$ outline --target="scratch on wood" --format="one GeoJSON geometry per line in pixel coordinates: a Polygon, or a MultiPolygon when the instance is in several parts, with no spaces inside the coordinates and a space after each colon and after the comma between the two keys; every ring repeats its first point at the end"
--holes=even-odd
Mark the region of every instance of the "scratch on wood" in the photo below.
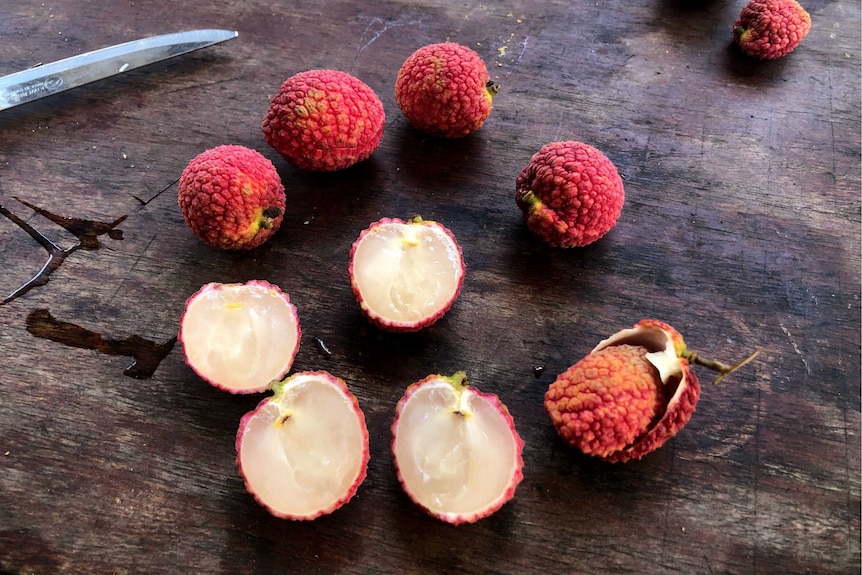
{"type": "Polygon", "coordinates": [[[372,17],[370,18],[359,19],[367,21],[367,25],[359,37],[360,41],[365,41],[357,47],[356,56],[354,60],[354,65],[363,51],[376,41],[387,31],[392,28],[402,26],[408,24],[416,24],[419,22],[385,21],[378,17],[372,17]]]}
{"type": "Polygon", "coordinates": [[[800,358],[804,365],[808,374],[811,375],[811,371],[810,367],[808,363],[794,339],[790,332],[783,324],[779,324],[782,330],[785,334],[790,342],[796,354],[800,356],[800,358]]]}

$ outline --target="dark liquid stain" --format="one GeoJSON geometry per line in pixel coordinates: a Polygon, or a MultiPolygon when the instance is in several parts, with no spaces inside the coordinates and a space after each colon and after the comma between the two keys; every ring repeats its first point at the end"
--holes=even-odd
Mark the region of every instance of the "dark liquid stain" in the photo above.
{"type": "Polygon", "coordinates": [[[27,318],[27,329],[32,335],[74,347],[93,350],[106,354],[133,357],[134,361],[123,371],[124,375],[139,379],[151,378],[163,358],[168,355],[177,341],[176,336],[159,345],[135,335],[122,340],[111,339],[75,324],[59,321],[47,310],[40,309],[30,313],[27,318]]]}
{"type": "Polygon", "coordinates": [[[112,222],[102,222],[59,216],[15,197],[17,201],[70,232],[79,240],[71,246],[64,249],[60,247],[43,234],[6,208],[0,204],[0,213],[25,231],[40,245],[48,252],[48,259],[38,273],[1,301],[0,305],[6,304],[26,293],[33,288],[47,284],[52,273],[58,269],[69,255],[78,249],[90,251],[101,247],[99,236],[106,235],[113,240],[123,240],[123,231],[115,228],[126,219],[125,215],[112,222]]]}
{"type": "Polygon", "coordinates": [[[319,352],[327,356],[331,356],[332,354],[331,350],[328,348],[322,339],[318,337],[314,337],[313,339],[316,346],[319,352]]]}

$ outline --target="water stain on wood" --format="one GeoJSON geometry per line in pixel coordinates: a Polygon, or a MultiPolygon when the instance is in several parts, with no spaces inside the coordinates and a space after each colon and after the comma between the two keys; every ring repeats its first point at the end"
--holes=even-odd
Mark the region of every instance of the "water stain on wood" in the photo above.
{"type": "Polygon", "coordinates": [[[33,277],[0,301],[0,305],[6,304],[23,295],[33,288],[47,284],[52,273],[56,271],[70,254],[79,249],[90,251],[101,247],[99,236],[106,235],[113,240],[123,240],[123,232],[116,227],[128,217],[124,215],[112,222],[102,222],[77,218],[64,217],[50,212],[19,198],[15,197],[17,201],[70,232],[77,238],[77,242],[67,248],[61,248],[49,238],[1,204],[0,213],[26,232],[41,246],[48,252],[48,259],[39,271],[33,277]]]}
{"type": "Polygon", "coordinates": [[[138,379],[146,379],[152,377],[160,362],[170,353],[177,341],[176,335],[160,345],[135,335],[122,339],[113,339],[75,324],[58,320],[47,309],[38,309],[29,314],[26,321],[28,332],[35,336],[73,347],[98,351],[104,354],[133,357],[134,361],[123,371],[124,375],[138,379]]]}

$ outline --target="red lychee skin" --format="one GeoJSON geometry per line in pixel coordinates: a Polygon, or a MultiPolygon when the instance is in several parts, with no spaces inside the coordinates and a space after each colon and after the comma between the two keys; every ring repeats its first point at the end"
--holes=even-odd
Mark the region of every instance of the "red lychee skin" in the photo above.
{"type": "Polygon", "coordinates": [[[577,447],[586,454],[605,457],[633,443],[653,421],[664,397],[656,369],[645,359],[646,348],[628,345],[619,345],[589,354],[558,377],[546,392],[545,401],[550,416],[561,437],[569,444],[577,447]]]}
{"type": "MultiPolygon", "coordinates": [[[[454,525],[476,522],[493,514],[514,497],[517,487],[523,479],[523,469],[524,465],[523,454],[525,443],[514,427],[514,420],[507,407],[496,394],[479,392],[476,388],[472,388],[473,392],[481,396],[493,406],[502,414],[514,436],[516,452],[516,468],[506,492],[498,499],[494,505],[478,513],[466,514],[438,513],[428,508],[417,500],[407,491],[397,459],[394,459],[397,477],[408,497],[419,507],[428,514],[441,520],[454,525]]],[[[392,438],[390,445],[390,451],[394,454],[396,450],[396,435],[401,413],[404,406],[415,392],[420,389],[423,385],[441,378],[449,379],[436,373],[426,377],[408,386],[396,407],[396,415],[390,427],[392,438]]],[[[457,378],[459,374],[455,374],[452,379],[457,378]]],[[[462,384],[467,384],[462,379],[462,384]]]]}
{"type": "Polygon", "coordinates": [[[666,323],[651,319],[641,321],[629,330],[624,330],[601,342],[590,354],[563,373],[550,385],[545,397],[545,408],[562,439],[585,453],[613,462],[624,462],[640,458],[660,447],[688,423],[695,409],[700,393],[700,386],[694,371],[684,355],[688,353],[681,335],[666,323]],[[646,352],[664,351],[669,341],[672,345],[678,371],[663,381],[656,367],[646,360],[646,352]],[[656,388],[653,395],[647,391],[650,387],[656,388]]]}
{"type": "Polygon", "coordinates": [[[424,45],[405,60],[396,77],[395,94],[397,104],[408,121],[419,130],[436,137],[457,138],[465,136],[478,130],[489,116],[492,108],[492,100],[497,88],[490,79],[485,63],[477,53],[468,47],[451,42],[424,45]]]}
{"type": "Polygon", "coordinates": [[[743,9],[733,28],[734,40],[746,54],[759,59],[774,59],[787,55],[797,47],[809,32],[811,25],[811,16],[796,0],[752,0],[743,9]]]}
{"type": "Polygon", "coordinates": [[[258,152],[242,146],[232,145],[223,145],[208,150],[195,157],[182,172],[178,185],[178,203],[185,222],[195,235],[205,243],[216,248],[236,250],[246,250],[259,246],[269,239],[279,228],[283,218],[285,207],[285,192],[280,178],[272,162],[258,152]]]}
{"type": "Polygon", "coordinates": [[[308,70],[288,78],[272,100],[262,125],[265,141],[286,160],[302,171],[329,172],[344,169],[368,158],[380,144],[385,124],[385,115],[382,103],[374,91],[362,81],[345,72],[333,70],[308,70]]]}
{"type": "Polygon", "coordinates": [[[417,216],[408,221],[397,218],[381,218],[362,231],[351,247],[349,258],[348,272],[351,279],[351,289],[364,316],[375,326],[386,331],[398,333],[417,332],[437,322],[452,306],[459,296],[463,285],[466,268],[461,247],[450,230],[438,222],[425,220],[417,216]],[[449,236],[456,248],[461,261],[461,273],[452,297],[447,304],[434,315],[420,322],[400,322],[384,319],[370,309],[362,296],[360,289],[355,280],[354,262],[356,250],[366,234],[371,233],[376,227],[391,223],[410,225],[425,225],[438,227],[449,236]]]}
{"type": "Polygon", "coordinates": [[[614,227],[621,213],[625,196],[622,180],[613,164],[602,152],[590,145],[574,141],[562,141],[546,144],[536,153],[516,178],[516,203],[523,213],[527,227],[540,239],[551,246],[567,248],[587,245],[601,238],[614,227]]]}

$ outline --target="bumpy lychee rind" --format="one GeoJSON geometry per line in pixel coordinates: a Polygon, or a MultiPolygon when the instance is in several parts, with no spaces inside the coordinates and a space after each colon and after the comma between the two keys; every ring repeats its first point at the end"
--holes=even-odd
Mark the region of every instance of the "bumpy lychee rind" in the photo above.
{"type": "Polygon", "coordinates": [[[362,230],[350,249],[348,271],[352,292],[364,316],[375,326],[386,331],[400,333],[420,331],[434,324],[447,313],[459,296],[462,288],[466,271],[462,249],[451,230],[439,222],[424,220],[418,215],[408,221],[397,218],[384,217],[362,230]],[[435,227],[449,239],[451,251],[450,257],[457,259],[456,282],[446,301],[439,306],[433,314],[415,321],[398,321],[385,317],[373,309],[369,304],[358,279],[358,271],[356,267],[357,252],[364,239],[370,234],[375,233],[377,229],[390,224],[400,225],[431,226],[435,227]]]}
{"type": "Polygon", "coordinates": [[[344,169],[368,158],[380,144],[385,124],[385,115],[382,103],[374,91],[365,83],[348,73],[334,70],[309,70],[295,75],[287,79],[272,99],[262,125],[265,141],[271,146],[288,162],[304,171],[329,172],[344,169]]]}
{"type": "Polygon", "coordinates": [[[369,437],[364,414],[355,395],[349,390],[345,381],[325,371],[308,371],[295,373],[275,386],[275,395],[262,400],[254,410],[248,412],[241,418],[235,442],[237,468],[247,490],[259,504],[275,517],[286,519],[308,521],[333,512],[342,507],[352,499],[367,476],[367,468],[370,460],[369,437]],[[333,384],[340,392],[343,398],[350,403],[360,431],[363,448],[357,472],[348,488],[328,506],[309,513],[299,515],[286,513],[276,508],[259,493],[243,463],[243,447],[244,435],[251,421],[261,409],[270,403],[279,401],[285,384],[300,378],[322,378],[333,384]]]}
{"type": "Polygon", "coordinates": [[[567,248],[587,245],[604,236],[615,226],[623,208],[625,194],[621,177],[612,162],[595,147],[576,141],[551,142],[541,148],[517,176],[515,201],[522,212],[527,226],[537,237],[551,246],[567,248]]]}
{"type": "Polygon", "coordinates": [[[269,239],[280,228],[285,208],[285,192],[280,178],[272,162],[256,151],[239,145],[222,145],[203,152],[190,161],[182,173],[178,185],[178,203],[184,220],[193,233],[205,243],[216,248],[237,250],[257,247],[269,239]]]}
{"type": "Polygon", "coordinates": [[[396,77],[395,94],[397,104],[408,121],[419,130],[436,137],[459,138],[474,132],[482,126],[491,113],[493,96],[498,89],[490,79],[485,63],[477,53],[468,47],[452,42],[446,42],[423,46],[410,55],[402,65],[396,77]]]}
{"type": "Polygon", "coordinates": [[[664,405],[663,389],[656,370],[646,359],[647,348],[629,345],[618,345],[591,353],[557,377],[545,394],[545,407],[563,440],[587,454],[605,458],[630,446],[646,432],[664,405]]]}
{"type": "Polygon", "coordinates": [[[652,319],[641,321],[632,328],[620,331],[599,343],[590,354],[569,369],[550,385],[545,398],[545,407],[560,436],[570,445],[611,462],[624,462],[642,457],[660,447],[688,423],[695,409],[700,393],[700,386],[694,371],[686,358],[688,351],[681,335],[666,323],[652,319]],[[575,384],[578,380],[589,380],[588,390],[618,390],[602,395],[606,402],[626,404],[622,412],[644,414],[629,395],[618,393],[622,387],[631,387],[626,381],[650,378],[657,389],[658,404],[653,418],[644,425],[646,418],[619,418],[618,407],[610,409],[597,403],[585,410],[582,403],[568,399],[584,392],[575,384]],[[611,440],[600,441],[595,438],[596,431],[607,427],[617,427],[634,438],[626,443],[622,434],[608,434],[611,440]]]}
{"type": "Polygon", "coordinates": [[[746,54],[759,59],[774,59],[790,54],[801,42],[811,29],[811,16],[796,0],[752,0],[743,9],[733,28],[734,40],[746,54]]]}
{"type": "MultiPolygon", "coordinates": [[[[399,482],[410,500],[429,515],[445,522],[455,525],[476,522],[495,513],[514,497],[517,487],[523,479],[523,450],[526,443],[516,431],[514,420],[507,407],[496,394],[482,392],[467,384],[464,372],[459,372],[450,377],[437,374],[428,376],[408,386],[396,407],[396,415],[391,425],[392,440],[390,448],[394,456],[394,464],[399,482]],[[433,385],[443,379],[461,392],[469,389],[469,393],[480,398],[499,413],[505,421],[512,435],[514,454],[514,465],[506,487],[493,502],[481,509],[470,513],[447,512],[431,508],[412,493],[406,480],[397,455],[398,430],[405,407],[412,397],[426,386],[433,385]]],[[[473,468],[473,473],[488,472],[480,468],[473,468]]]]}

